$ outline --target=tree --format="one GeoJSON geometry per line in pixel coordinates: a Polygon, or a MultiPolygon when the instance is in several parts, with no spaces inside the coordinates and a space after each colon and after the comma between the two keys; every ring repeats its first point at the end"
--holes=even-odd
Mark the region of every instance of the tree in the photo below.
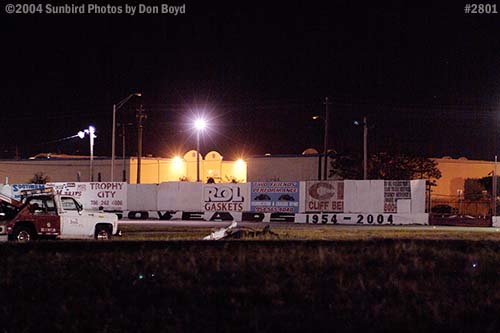
{"type": "Polygon", "coordinates": [[[358,179],[362,178],[363,173],[362,166],[359,161],[360,161],[360,157],[351,155],[337,153],[329,156],[330,158],[330,163],[331,167],[328,178],[337,179],[358,179]]]}
{"type": "MultiPolygon", "coordinates": [[[[368,162],[368,179],[375,179],[440,179],[441,173],[436,164],[438,163],[428,158],[411,156],[403,154],[393,155],[386,153],[378,153],[370,156],[368,162]]],[[[330,178],[347,179],[363,179],[362,159],[358,156],[341,155],[337,154],[332,156],[330,178]]]]}
{"type": "Polygon", "coordinates": [[[34,174],[34,175],[28,182],[28,183],[39,184],[45,184],[48,182],[50,182],[50,177],[42,172],[38,172],[34,174]]]}

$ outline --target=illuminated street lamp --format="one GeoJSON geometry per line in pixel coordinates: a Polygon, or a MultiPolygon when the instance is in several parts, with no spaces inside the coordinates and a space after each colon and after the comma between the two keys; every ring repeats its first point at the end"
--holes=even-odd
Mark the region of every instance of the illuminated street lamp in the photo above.
{"type": "Polygon", "coordinates": [[[200,182],[200,159],[199,155],[200,147],[200,132],[204,130],[207,126],[207,124],[206,120],[202,118],[199,118],[195,120],[194,125],[196,132],[196,138],[197,144],[196,148],[197,152],[196,169],[197,177],[197,182],[200,182]]]}
{"type": "Polygon", "coordinates": [[[90,141],[90,181],[92,182],[94,181],[93,176],[93,155],[94,139],[96,138],[95,131],[95,127],[89,125],[88,129],[84,129],[83,131],[79,131],[77,135],[82,139],[84,139],[85,135],[89,135],[90,141]]]}
{"type": "Polygon", "coordinates": [[[116,111],[119,109],[134,96],[138,96],[138,97],[142,96],[141,93],[133,93],[128,96],[116,104],[113,104],[112,126],[112,142],[111,163],[111,180],[113,183],[114,179],[114,171],[115,151],[115,140],[116,132],[115,134],[116,128],[116,111]]]}

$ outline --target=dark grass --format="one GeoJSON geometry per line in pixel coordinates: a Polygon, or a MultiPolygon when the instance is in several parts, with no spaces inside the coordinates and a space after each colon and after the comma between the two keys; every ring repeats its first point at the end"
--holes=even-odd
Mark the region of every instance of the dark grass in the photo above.
{"type": "Polygon", "coordinates": [[[195,241],[171,242],[36,242],[29,244],[0,244],[0,305],[1,331],[10,332],[74,331],[96,332],[249,331],[253,332],[310,331],[400,331],[417,332],[440,331],[467,331],[498,332],[500,328],[500,241],[380,239],[360,241],[250,241],[209,242],[195,241]]]}

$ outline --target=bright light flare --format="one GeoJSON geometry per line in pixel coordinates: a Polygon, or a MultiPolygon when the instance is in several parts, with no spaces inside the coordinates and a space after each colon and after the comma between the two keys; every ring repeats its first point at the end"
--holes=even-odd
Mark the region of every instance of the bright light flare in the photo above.
{"type": "Polygon", "coordinates": [[[201,118],[197,118],[194,123],[195,129],[199,131],[203,130],[207,127],[207,123],[205,119],[201,118]]]}
{"type": "Polygon", "coordinates": [[[246,162],[242,159],[237,159],[239,160],[235,161],[233,169],[233,174],[235,178],[241,181],[244,181],[245,183],[247,176],[247,166],[246,162]]]}
{"type": "Polygon", "coordinates": [[[84,129],[83,131],[79,131],[77,135],[80,139],[84,139],[85,135],[89,135],[93,138],[94,138],[98,137],[95,134],[95,127],[90,125],[88,129],[84,129]]]}

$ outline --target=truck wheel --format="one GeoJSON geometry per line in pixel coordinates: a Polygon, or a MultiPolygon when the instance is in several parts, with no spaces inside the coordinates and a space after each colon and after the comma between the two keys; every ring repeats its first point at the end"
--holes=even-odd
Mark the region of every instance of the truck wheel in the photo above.
{"type": "Polygon", "coordinates": [[[110,240],[111,238],[111,232],[109,227],[101,225],[102,226],[97,226],[95,232],[95,239],[100,240],[110,240]]]}
{"type": "Polygon", "coordinates": [[[31,241],[35,239],[35,233],[33,229],[27,226],[18,226],[14,228],[12,237],[14,241],[21,242],[27,242],[31,241]]]}

